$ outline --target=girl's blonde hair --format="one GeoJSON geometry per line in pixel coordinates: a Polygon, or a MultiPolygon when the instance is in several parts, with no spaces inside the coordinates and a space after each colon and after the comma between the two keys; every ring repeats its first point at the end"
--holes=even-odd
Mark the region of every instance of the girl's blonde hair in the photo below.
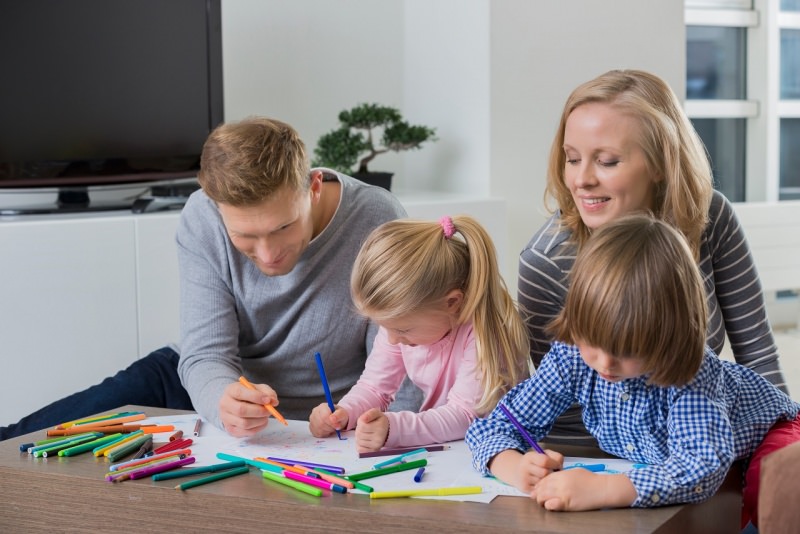
{"type": "Polygon", "coordinates": [[[494,246],[489,235],[476,220],[468,216],[456,216],[439,222],[404,219],[387,222],[375,229],[368,237],[356,258],[351,278],[352,299],[359,313],[378,321],[399,318],[439,304],[450,291],[457,289],[463,291],[464,296],[457,320],[459,325],[472,320],[475,335],[478,361],[482,374],[483,397],[476,409],[477,413],[488,413],[508,390],[528,376],[529,342],[525,326],[499,272],[494,246]]]}
{"type": "Polygon", "coordinates": [[[548,332],[556,339],[572,344],[580,342],[599,348],[613,356],[637,358],[643,362],[643,371],[650,374],[649,383],[662,386],[683,385],[693,378],[699,369],[704,355],[708,313],[702,277],[684,237],[667,223],[648,215],[634,214],[608,223],[596,230],[578,255],[570,275],[570,284],[564,308],[548,327],[548,332]]]}
{"type": "Polygon", "coordinates": [[[557,132],[550,150],[545,197],[545,203],[550,196],[556,201],[564,223],[572,232],[573,238],[580,248],[588,238],[590,230],[583,222],[564,178],[566,157],[563,146],[567,119],[577,107],[590,103],[604,103],[637,121],[640,136],[638,142],[645,155],[649,172],[662,179],[655,185],[654,205],[650,208],[655,216],[668,222],[685,236],[695,257],[698,257],[701,238],[708,219],[708,210],[713,192],[713,178],[705,147],[685,113],[679,100],[668,84],[655,75],[639,70],[612,70],[577,87],[566,100],[557,132]]]}

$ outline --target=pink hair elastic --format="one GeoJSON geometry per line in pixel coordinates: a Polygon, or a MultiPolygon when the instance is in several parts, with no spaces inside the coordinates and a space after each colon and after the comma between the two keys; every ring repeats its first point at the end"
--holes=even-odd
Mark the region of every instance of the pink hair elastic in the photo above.
{"type": "Polygon", "coordinates": [[[448,239],[452,238],[452,237],[456,231],[456,229],[450,216],[444,216],[439,219],[439,222],[442,227],[445,238],[448,239]]]}

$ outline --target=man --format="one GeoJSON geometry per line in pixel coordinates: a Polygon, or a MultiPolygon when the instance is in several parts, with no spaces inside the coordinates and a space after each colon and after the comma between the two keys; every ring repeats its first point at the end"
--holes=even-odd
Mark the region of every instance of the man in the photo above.
{"type": "MultiPolygon", "coordinates": [[[[359,377],[377,328],[356,313],[350,302],[349,277],[353,261],[368,232],[385,221],[406,216],[403,207],[390,193],[326,169],[309,169],[304,143],[290,125],[268,118],[252,118],[219,126],[210,134],[204,146],[198,178],[202,189],[192,195],[183,209],[176,236],[181,288],[181,346],[161,348],[97,385],[45,407],[12,426],[0,428],[1,440],[128,404],[195,410],[207,420],[236,437],[254,435],[268,424],[269,413],[263,404],[277,405],[283,417],[306,420],[312,408],[326,399],[313,355],[321,352],[334,399],[341,397],[359,377]],[[254,392],[237,382],[242,374],[258,388],[254,392]]],[[[413,390],[405,389],[401,406],[412,409],[417,402],[413,390]]]]}

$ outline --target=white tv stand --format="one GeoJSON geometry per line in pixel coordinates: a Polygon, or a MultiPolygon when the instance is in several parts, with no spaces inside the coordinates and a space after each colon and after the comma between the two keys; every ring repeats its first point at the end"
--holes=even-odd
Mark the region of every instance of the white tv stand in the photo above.
{"type": "MultiPolygon", "coordinates": [[[[96,383],[153,350],[179,340],[178,298],[178,273],[174,237],[180,215],[178,211],[136,214],[123,210],[80,214],[0,217],[0,248],[4,255],[0,281],[0,330],[2,369],[0,388],[6,401],[0,404],[0,425],[7,425],[48,403],[96,383]]],[[[412,217],[435,219],[443,215],[470,214],[482,222],[491,233],[502,259],[507,234],[505,200],[433,193],[399,197],[412,217]]]]}

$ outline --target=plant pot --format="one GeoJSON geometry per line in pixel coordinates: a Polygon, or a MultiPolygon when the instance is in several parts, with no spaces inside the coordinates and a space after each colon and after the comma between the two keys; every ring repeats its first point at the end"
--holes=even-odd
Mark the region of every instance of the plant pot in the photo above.
{"type": "Polygon", "coordinates": [[[391,182],[393,173],[387,172],[369,172],[367,173],[355,173],[351,176],[361,181],[370,185],[378,186],[390,191],[391,189],[391,182]]]}

